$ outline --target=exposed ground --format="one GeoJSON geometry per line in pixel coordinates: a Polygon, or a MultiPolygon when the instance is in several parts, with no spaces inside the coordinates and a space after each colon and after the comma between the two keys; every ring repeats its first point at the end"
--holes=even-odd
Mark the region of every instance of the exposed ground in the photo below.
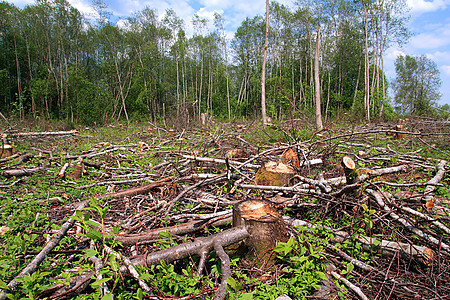
{"type": "Polygon", "coordinates": [[[368,126],[329,125],[323,132],[316,133],[300,119],[262,128],[255,123],[241,124],[228,123],[212,124],[202,128],[169,130],[152,124],[123,126],[119,124],[101,128],[81,128],[76,132],[54,134],[55,128],[35,135],[18,128],[3,130],[15,147],[16,156],[0,160],[0,216],[2,257],[0,261],[0,278],[5,291],[7,283],[14,299],[29,298],[110,299],[152,298],[159,299],[223,298],[238,299],[274,299],[285,293],[293,299],[332,299],[337,296],[346,299],[450,299],[450,176],[448,172],[450,155],[450,122],[441,120],[416,119],[404,121],[399,128],[394,123],[368,126]],[[228,234],[231,224],[232,207],[238,202],[253,199],[270,200],[285,218],[291,239],[275,248],[278,258],[273,265],[255,265],[245,260],[234,242],[223,243],[226,253],[215,247],[218,233],[228,234]],[[273,186],[273,182],[257,179],[258,168],[268,162],[283,163],[294,172],[281,180],[283,187],[273,186]],[[200,242],[213,242],[203,258],[196,248],[181,258],[172,246],[200,242]],[[350,185],[341,164],[344,155],[356,162],[356,182],[350,185]],[[34,268],[35,259],[40,251],[44,259],[34,268]],[[34,274],[16,277],[26,267],[34,274]],[[133,276],[133,268],[126,267],[126,257],[139,275],[133,276]],[[288,149],[294,150],[295,158],[283,155],[288,149]],[[160,256],[160,249],[169,249],[167,258],[160,256]],[[228,266],[231,270],[230,279],[223,281],[228,266]],[[68,228],[67,234],[61,231],[62,224],[68,228]],[[50,238],[59,233],[62,239],[50,238]],[[43,247],[50,252],[42,254],[43,247]]]}

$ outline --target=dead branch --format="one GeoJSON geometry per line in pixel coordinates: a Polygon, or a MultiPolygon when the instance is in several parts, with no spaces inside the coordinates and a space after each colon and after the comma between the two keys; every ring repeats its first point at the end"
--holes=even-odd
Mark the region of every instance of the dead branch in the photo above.
{"type": "Polygon", "coordinates": [[[236,243],[243,240],[249,236],[247,229],[243,226],[238,226],[221,232],[211,236],[198,238],[197,240],[189,243],[185,243],[153,253],[146,255],[148,256],[142,255],[131,260],[133,265],[154,265],[160,263],[160,261],[164,261],[167,263],[177,260],[186,258],[192,255],[200,255],[205,248],[209,251],[214,248],[214,243],[218,243],[223,247],[236,243]]]}
{"type": "Polygon", "coordinates": [[[149,287],[145,282],[145,281],[139,279],[139,274],[134,267],[131,262],[128,258],[119,254],[106,245],[103,245],[105,250],[108,254],[113,255],[119,260],[123,260],[123,262],[127,268],[130,274],[138,281],[139,285],[142,289],[144,291],[148,293],[151,293],[151,289],[149,287]]]}
{"type": "Polygon", "coordinates": [[[408,207],[399,207],[404,211],[416,216],[417,216],[425,220],[429,221],[436,227],[442,230],[446,233],[450,235],[450,229],[446,226],[434,218],[424,214],[416,210],[412,209],[408,207]]]}
{"type": "MultiPolygon", "coordinates": [[[[104,278],[102,273],[100,272],[103,267],[103,263],[101,259],[100,259],[96,256],[92,256],[88,258],[93,264],[94,262],[94,270],[96,277],[97,275],[97,280],[100,280],[104,278]]],[[[99,285],[100,294],[103,296],[110,293],[110,291],[106,283],[104,282],[99,285]]],[[[94,249],[94,243],[91,239],[90,245],[90,249],[94,249]]]]}
{"type": "MultiPolygon", "coordinates": [[[[158,228],[144,233],[136,234],[126,234],[112,235],[120,242],[125,245],[134,245],[139,243],[143,243],[147,241],[152,240],[159,238],[159,234],[162,232],[169,232],[173,235],[181,235],[196,232],[202,230],[208,222],[208,220],[202,220],[198,221],[191,221],[186,223],[168,227],[158,228]]],[[[231,215],[226,219],[219,219],[219,222],[213,222],[208,224],[217,226],[219,225],[231,221],[231,215]]]]}
{"type": "Polygon", "coordinates": [[[437,248],[441,248],[448,255],[450,255],[450,246],[443,242],[437,239],[430,235],[425,234],[422,230],[418,229],[405,219],[401,217],[391,210],[384,202],[383,197],[380,193],[370,189],[367,189],[366,192],[374,198],[380,207],[390,215],[392,219],[403,225],[407,229],[413,233],[417,235],[424,240],[433,243],[437,248]]]}
{"type": "MultiPolygon", "coordinates": [[[[27,274],[31,274],[35,272],[41,263],[48,255],[59,243],[76,221],[72,218],[71,218],[63,224],[60,229],[51,239],[47,244],[40,252],[15,278],[20,278],[27,274]]],[[[12,292],[18,287],[19,283],[16,279],[12,279],[8,284],[9,291],[12,292]]],[[[84,208],[87,202],[81,202],[78,207],[76,207],[74,214],[75,216],[76,211],[84,208]]],[[[0,291],[0,300],[6,299],[6,291],[0,291]]]]}
{"type": "Polygon", "coordinates": [[[425,196],[424,199],[427,202],[433,199],[433,193],[436,188],[436,184],[438,184],[442,179],[445,173],[445,167],[447,163],[447,161],[443,160],[441,160],[436,167],[437,171],[436,175],[426,183],[429,185],[425,188],[424,193],[425,196]]]}
{"type": "MultiPolygon", "coordinates": [[[[372,249],[379,252],[383,255],[389,256],[391,257],[399,253],[402,258],[408,260],[412,258],[421,263],[426,265],[430,265],[434,255],[433,251],[429,248],[421,246],[385,240],[359,235],[353,237],[354,239],[362,244],[364,250],[369,251],[372,249]]],[[[335,236],[332,241],[335,243],[342,243],[353,238],[349,233],[342,231],[337,231],[327,228],[334,232],[335,236]]],[[[302,220],[287,220],[293,226],[301,226],[315,228],[315,225],[302,220]]]]}
{"type": "Polygon", "coordinates": [[[331,274],[343,282],[346,286],[357,294],[360,299],[364,300],[368,300],[370,299],[364,294],[360,288],[353,284],[345,278],[343,277],[339,274],[333,271],[332,270],[331,274]]]}
{"type": "Polygon", "coordinates": [[[45,136],[49,136],[68,135],[73,135],[78,134],[78,131],[76,130],[72,130],[70,131],[64,131],[46,132],[22,132],[16,133],[13,135],[20,137],[26,137],[45,136]]]}
{"type": "Polygon", "coordinates": [[[11,160],[18,157],[19,155],[19,153],[16,153],[11,156],[9,156],[5,158],[0,158],[0,163],[3,163],[9,160],[11,160]]]}
{"type": "Polygon", "coordinates": [[[225,240],[224,242],[221,238],[216,238],[213,245],[214,245],[214,249],[221,262],[222,277],[220,286],[216,294],[213,298],[215,300],[222,300],[226,298],[226,294],[227,279],[232,276],[230,263],[230,259],[229,257],[224,250],[222,245],[225,244],[225,240]]]}
{"type": "Polygon", "coordinates": [[[60,178],[64,178],[65,177],[65,173],[68,167],[69,167],[69,163],[65,163],[58,174],[59,179],[60,178]]]}
{"type": "MultiPolygon", "coordinates": [[[[181,155],[181,157],[188,159],[197,161],[202,162],[211,162],[221,164],[226,164],[226,160],[213,158],[200,157],[187,155],[181,155]]],[[[261,167],[259,165],[247,164],[245,166],[252,169],[257,169],[261,167]]],[[[234,161],[230,161],[229,163],[233,165],[239,165],[242,163],[234,161]]]]}
{"type": "Polygon", "coordinates": [[[36,167],[38,168],[24,169],[16,169],[4,170],[3,172],[5,177],[15,177],[28,176],[33,174],[34,173],[41,172],[47,169],[44,167],[36,167]]]}
{"type": "Polygon", "coordinates": [[[174,177],[167,177],[151,183],[141,187],[132,188],[127,190],[114,193],[106,194],[99,197],[99,199],[102,199],[110,197],[115,198],[131,197],[140,194],[146,194],[150,192],[154,188],[163,186],[172,181],[174,177]]]}

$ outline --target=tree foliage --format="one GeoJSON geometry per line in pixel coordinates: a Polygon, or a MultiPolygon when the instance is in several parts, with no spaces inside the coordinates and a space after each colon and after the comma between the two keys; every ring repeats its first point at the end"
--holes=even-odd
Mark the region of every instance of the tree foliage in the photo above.
{"type": "Polygon", "coordinates": [[[424,56],[415,57],[407,55],[405,56],[400,56],[395,60],[396,78],[394,83],[395,97],[395,102],[399,111],[404,114],[424,115],[428,114],[436,103],[440,98],[439,89],[441,84],[440,77],[440,73],[435,62],[424,56]]]}
{"type": "MultiPolygon", "coordinates": [[[[214,23],[194,15],[192,19],[194,32],[188,36],[183,21],[170,8],[160,17],[153,8],[145,8],[126,20],[113,24],[106,6],[100,1],[93,1],[99,17],[96,21],[89,21],[66,0],[39,0],[21,10],[3,0],[0,5],[0,112],[14,111],[20,119],[26,116],[60,119],[86,124],[135,119],[157,119],[173,115],[188,122],[204,113],[223,118],[256,117],[261,111],[261,76],[265,34],[265,23],[263,15],[245,19],[229,41],[224,33],[224,20],[220,15],[216,15],[214,23]]],[[[270,2],[270,23],[265,86],[267,115],[271,117],[293,117],[301,111],[314,115],[314,59],[315,31],[320,26],[322,34],[320,64],[320,83],[321,111],[327,116],[350,110],[363,115],[381,113],[387,101],[382,56],[384,50],[392,43],[404,41],[407,36],[402,15],[405,2],[398,0],[390,0],[381,2],[329,1],[309,2],[305,0],[291,8],[276,2],[270,2]],[[367,8],[367,14],[360,14],[362,5],[367,8]]]]}

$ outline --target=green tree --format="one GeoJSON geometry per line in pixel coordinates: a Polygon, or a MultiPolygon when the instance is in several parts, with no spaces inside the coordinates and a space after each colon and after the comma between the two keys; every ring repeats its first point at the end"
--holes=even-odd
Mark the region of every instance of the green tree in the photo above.
{"type": "Polygon", "coordinates": [[[441,84],[440,75],[439,71],[435,62],[423,55],[416,57],[407,55],[397,57],[395,62],[396,78],[393,84],[395,95],[395,102],[400,113],[404,114],[423,115],[427,114],[432,110],[432,106],[440,99],[439,89],[441,84]]]}

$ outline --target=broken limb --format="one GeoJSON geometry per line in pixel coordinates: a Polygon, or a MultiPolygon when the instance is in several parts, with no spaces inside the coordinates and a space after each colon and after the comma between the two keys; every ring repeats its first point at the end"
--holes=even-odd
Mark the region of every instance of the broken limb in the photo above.
{"type": "Polygon", "coordinates": [[[436,175],[430,180],[426,183],[428,184],[425,189],[424,192],[425,197],[424,198],[425,202],[427,202],[433,199],[433,193],[436,188],[436,185],[442,180],[445,173],[445,169],[447,162],[448,161],[442,160],[441,160],[436,167],[437,171],[436,175]]]}
{"type": "MultiPolygon", "coordinates": [[[[412,258],[425,265],[430,265],[434,256],[433,251],[429,248],[422,246],[414,245],[398,242],[378,239],[370,237],[359,235],[353,237],[348,233],[344,231],[335,231],[329,228],[327,228],[334,232],[335,236],[332,241],[335,243],[342,243],[348,240],[359,241],[362,245],[364,250],[369,251],[372,249],[379,252],[383,255],[391,257],[398,253],[399,253],[402,258],[407,260],[412,258]]],[[[287,222],[294,226],[299,226],[315,228],[316,226],[308,222],[301,220],[296,220],[288,219],[287,222]]]]}
{"type": "Polygon", "coordinates": [[[424,214],[416,210],[412,209],[408,207],[399,207],[403,210],[411,214],[419,217],[423,219],[431,222],[432,225],[436,227],[441,229],[442,230],[446,233],[450,235],[450,228],[446,226],[434,218],[424,214]]]}
{"type": "MultiPolygon", "coordinates": [[[[184,158],[201,162],[212,162],[220,164],[226,164],[226,160],[220,159],[211,158],[203,157],[192,156],[186,155],[180,155],[184,158]]],[[[250,164],[246,164],[245,167],[253,169],[258,169],[261,167],[258,165],[250,164]]],[[[234,161],[230,161],[230,164],[239,165],[242,163],[234,161]]]]}
{"type": "Polygon", "coordinates": [[[349,281],[343,277],[339,274],[333,271],[331,271],[331,274],[336,278],[339,280],[341,280],[346,286],[357,294],[360,299],[365,300],[369,300],[365,294],[364,294],[360,288],[353,284],[349,281]]]}
{"type": "MultiPolygon", "coordinates": [[[[12,280],[8,283],[8,288],[11,292],[15,291],[19,284],[19,283],[16,279],[24,276],[27,274],[31,274],[35,272],[41,263],[48,255],[59,243],[73,225],[75,223],[75,219],[71,218],[63,224],[60,229],[50,240],[47,244],[33,260],[12,280]]],[[[83,201],[76,209],[74,214],[79,210],[83,209],[86,205],[86,201],[83,201]]],[[[0,300],[6,299],[6,291],[2,291],[0,294],[0,300]]]]}
{"type": "Polygon", "coordinates": [[[144,291],[148,293],[152,294],[151,290],[148,285],[144,281],[139,279],[139,275],[129,259],[126,257],[119,254],[106,245],[104,245],[104,248],[109,255],[111,255],[115,256],[118,260],[122,260],[131,275],[132,276],[138,281],[139,285],[142,289],[144,291]]]}
{"type": "Polygon", "coordinates": [[[216,294],[213,298],[213,300],[222,300],[226,298],[226,294],[227,279],[232,276],[230,263],[230,259],[226,252],[224,250],[222,244],[226,244],[219,238],[214,240],[214,249],[221,262],[222,277],[220,286],[216,294]]]}
{"type": "Polygon", "coordinates": [[[73,135],[78,134],[78,131],[76,130],[73,130],[69,131],[64,131],[46,132],[31,132],[15,133],[14,136],[23,137],[43,136],[47,136],[64,135],[73,135]]]}
{"type": "Polygon", "coordinates": [[[69,163],[65,163],[61,169],[58,175],[59,178],[63,178],[65,177],[65,173],[68,167],[69,167],[69,163]]]}
{"type": "Polygon", "coordinates": [[[16,169],[4,170],[3,172],[5,177],[13,177],[28,176],[34,173],[40,172],[45,170],[47,168],[41,167],[36,167],[38,168],[24,169],[16,169]]]}
{"type": "Polygon", "coordinates": [[[192,255],[201,255],[202,249],[206,249],[209,251],[214,248],[214,244],[217,240],[224,247],[241,241],[249,236],[247,229],[243,226],[238,226],[211,236],[199,238],[192,242],[182,244],[146,255],[148,256],[142,255],[131,260],[132,264],[135,265],[141,264],[146,266],[158,264],[162,261],[164,261],[168,263],[177,260],[186,258],[192,255]]]}
{"type": "Polygon", "coordinates": [[[158,187],[163,186],[167,184],[173,180],[173,178],[172,177],[168,177],[151,183],[144,186],[133,188],[115,193],[107,194],[100,196],[99,199],[103,199],[109,197],[117,198],[130,197],[140,194],[145,194],[149,193],[152,189],[158,187]]]}
{"type": "Polygon", "coordinates": [[[121,242],[124,245],[133,245],[139,243],[144,243],[151,240],[160,238],[159,234],[162,232],[169,232],[173,235],[179,235],[196,232],[201,230],[207,225],[214,225],[218,226],[231,220],[231,216],[225,216],[220,217],[226,217],[226,219],[220,219],[211,223],[209,221],[214,219],[206,220],[196,220],[185,223],[172,226],[168,227],[159,228],[142,233],[138,234],[121,234],[117,235],[112,233],[107,233],[114,236],[114,238],[121,242]]]}
{"type": "MultiPolygon", "coordinates": [[[[99,280],[104,279],[103,274],[101,271],[103,268],[103,263],[101,259],[94,255],[94,256],[89,257],[89,259],[93,264],[94,262],[94,270],[96,277],[97,275],[96,279],[99,280]]],[[[110,291],[105,281],[99,285],[100,294],[103,296],[110,293],[110,291]]],[[[91,239],[90,248],[90,249],[94,250],[94,243],[91,239]]]]}
{"type": "Polygon", "coordinates": [[[442,251],[449,255],[450,255],[450,246],[443,242],[430,235],[425,234],[424,232],[414,226],[409,222],[405,219],[401,217],[394,212],[384,203],[383,198],[381,194],[370,189],[367,189],[366,192],[372,196],[378,204],[385,212],[389,213],[390,217],[407,228],[410,231],[418,236],[422,239],[430,242],[438,248],[442,248],[442,251]]]}

